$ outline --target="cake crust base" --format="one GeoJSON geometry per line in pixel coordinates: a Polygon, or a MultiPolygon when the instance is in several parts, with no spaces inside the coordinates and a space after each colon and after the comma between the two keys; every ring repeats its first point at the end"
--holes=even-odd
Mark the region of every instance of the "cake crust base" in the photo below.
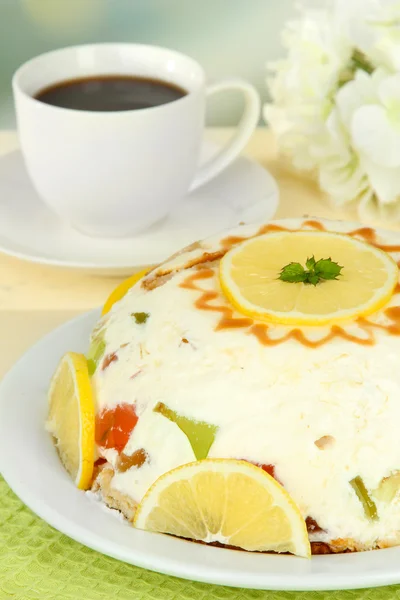
{"type": "MultiPolygon", "coordinates": [[[[112,509],[118,510],[125,518],[128,522],[133,523],[136,509],[138,505],[127,495],[120,492],[112,487],[112,480],[115,473],[113,468],[110,464],[105,464],[99,468],[92,485],[91,491],[100,495],[106,506],[112,509]]],[[[394,539],[389,541],[379,541],[372,547],[368,547],[361,545],[351,538],[340,538],[331,540],[329,543],[320,541],[311,541],[311,549],[312,555],[316,555],[357,552],[392,547],[400,544],[400,535],[394,539]]],[[[216,542],[208,545],[210,545],[238,550],[242,550],[240,548],[224,545],[216,542]]]]}

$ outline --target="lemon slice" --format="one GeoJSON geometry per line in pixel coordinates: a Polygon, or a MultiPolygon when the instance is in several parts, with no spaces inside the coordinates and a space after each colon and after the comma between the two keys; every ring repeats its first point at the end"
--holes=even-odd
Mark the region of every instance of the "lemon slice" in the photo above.
{"type": "Polygon", "coordinates": [[[130,289],[141,279],[148,273],[149,269],[145,269],[136,273],[130,277],[120,283],[111,293],[107,299],[103,307],[101,315],[104,315],[109,312],[114,304],[123,298],[130,289]]]}
{"type": "Polygon", "coordinates": [[[298,508],[284,488],[272,477],[259,468],[247,462],[233,459],[206,459],[179,467],[161,476],[147,492],[137,510],[133,524],[140,529],[171,534],[177,536],[205,542],[217,542],[238,547],[251,551],[265,551],[288,552],[309,558],[311,551],[306,526],[298,508]]]}
{"type": "Polygon", "coordinates": [[[388,254],[375,247],[346,235],[322,232],[299,231],[266,234],[246,241],[229,251],[222,259],[220,265],[220,282],[225,295],[240,312],[265,321],[293,325],[320,325],[368,315],[380,309],[391,297],[399,276],[397,265],[388,254]],[[291,262],[298,262],[305,266],[307,258],[314,256],[316,260],[329,258],[343,267],[338,280],[324,280],[315,285],[300,283],[291,283],[279,280],[280,271],[291,262]]]}
{"type": "Polygon", "coordinates": [[[77,487],[81,489],[89,489],[93,472],[95,441],[94,429],[95,425],[95,417],[93,397],[89,378],[86,358],[80,354],[68,352],[62,358],[51,381],[49,392],[49,410],[46,428],[55,438],[57,447],[62,463],[73,479],[77,487]]]}

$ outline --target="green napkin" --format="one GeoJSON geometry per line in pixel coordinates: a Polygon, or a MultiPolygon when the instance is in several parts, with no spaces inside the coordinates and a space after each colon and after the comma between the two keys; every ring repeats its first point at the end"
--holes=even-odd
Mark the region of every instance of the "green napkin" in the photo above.
{"type": "Polygon", "coordinates": [[[211,585],[187,581],[151,572],[108,558],[77,543],[50,527],[24,506],[0,476],[0,600],[211,600],[355,600],[392,600],[400,597],[400,586],[389,586],[382,588],[332,592],[283,592],[248,590],[211,585]]]}

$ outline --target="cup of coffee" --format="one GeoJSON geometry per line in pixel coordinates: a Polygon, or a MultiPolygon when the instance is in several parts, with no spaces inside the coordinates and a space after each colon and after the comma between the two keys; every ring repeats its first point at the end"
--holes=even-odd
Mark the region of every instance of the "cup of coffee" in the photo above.
{"type": "Polygon", "coordinates": [[[127,236],[144,229],[167,215],[189,190],[193,190],[212,179],[232,162],[247,142],[258,121],[260,109],[260,98],[253,86],[239,79],[232,79],[207,86],[203,68],[189,57],[168,49],[145,45],[112,43],[70,47],[43,54],[25,63],[14,74],[13,87],[20,142],[27,170],[39,196],[57,214],[76,229],[91,236],[116,237],[127,236]],[[238,89],[246,99],[243,115],[231,141],[203,166],[198,166],[204,127],[205,102],[208,95],[238,89]]]}

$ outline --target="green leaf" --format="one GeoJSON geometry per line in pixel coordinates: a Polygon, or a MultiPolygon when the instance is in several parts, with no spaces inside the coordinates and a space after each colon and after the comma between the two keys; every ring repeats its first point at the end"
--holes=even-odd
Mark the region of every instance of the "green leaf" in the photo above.
{"type": "Polygon", "coordinates": [[[343,267],[337,263],[333,262],[331,258],[315,261],[315,256],[306,259],[306,264],[307,270],[299,263],[292,262],[282,268],[279,277],[279,279],[286,282],[295,283],[302,282],[305,284],[310,284],[316,286],[322,280],[336,280],[340,274],[343,267]]]}
{"type": "Polygon", "coordinates": [[[314,275],[310,274],[307,276],[307,280],[304,282],[311,284],[315,286],[319,283],[320,279],[318,275],[314,275]]]}
{"type": "Polygon", "coordinates": [[[321,259],[315,263],[315,273],[321,278],[327,280],[332,280],[336,279],[340,275],[343,268],[337,263],[333,262],[331,258],[326,259],[321,259]]]}
{"type": "Polygon", "coordinates": [[[306,265],[307,269],[311,270],[312,269],[314,268],[316,262],[314,256],[310,257],[312,258],[307,258],[306,265]]]}
{"type": "Polygon", "coordinates": [[[136,312],[131,314],[137,324],[145,324],[148,319],[150,315],[149,313],[141,312],[136,312]]]}
{"type": "Polygon", "coordinates": [[[300,282],[304,282],[306,278],[306,273],[303,266],[299,263],[292,262],[284,267],[281,271],[279,278],[282,281],[295,283],[300,282]]]}

